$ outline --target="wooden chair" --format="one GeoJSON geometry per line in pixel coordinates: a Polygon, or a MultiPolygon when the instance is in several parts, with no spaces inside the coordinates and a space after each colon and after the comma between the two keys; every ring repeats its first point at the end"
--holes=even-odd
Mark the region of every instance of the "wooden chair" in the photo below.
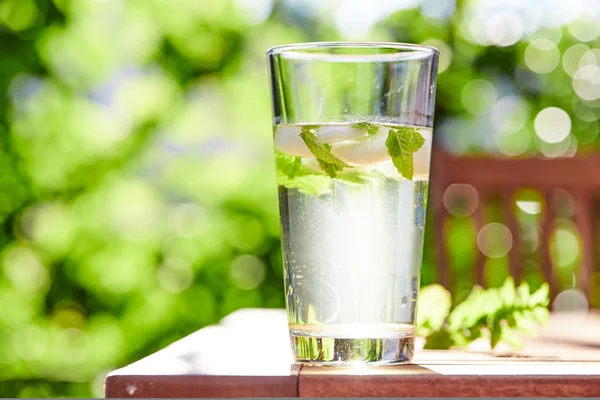
{"type": "MultiPolygon", "coordinates": [[[[451,278],[448,263],[447,239],[444,232],[445,223],[449,214],[442,201],[445,190],[454,183],[473,185],[479,196],[479,202],[472,216],[478,232],[485,223],[481,206],[492,196],[501,198],[505,224],[513,235],[515,244],[519,243],[520,227],[513,210],[513,195],[518,189],[529,188],[538,190],[545,199],[546,204],[550,204],[553,191],[560,188],[569,192],[575,201],[574,207],[573,220],[578,228],[583,244],[583,250],[577,282],[578,288],[584,292],[589,300],[592,275],[596,270],[595,257],[595,241],[593,205],[594,198],[600,191],[600,154],[582,155],[570,158],[496,158],[477,156],[454,156],[445,151],[434,146],[432,161],[432,182],[431,193],[434,221],[435,239],[440,281],[447,288],[451,288],[451,278]]],[[[543,276],[549,284],[552,298],[557,294],[557,278],[550,258],[548,243],[555,217],[553,207],[545,207],[542,212],[540,230],[540,263],[543,276]]],[[[508,254],[510,272],[517,283],[521,280],[523,273],[522,256],[518,245],[513,245],[508,254]]],[[[484,285],[484,267],[485,257],[479,249],[474,268],[475,283],[484,285]]]]}

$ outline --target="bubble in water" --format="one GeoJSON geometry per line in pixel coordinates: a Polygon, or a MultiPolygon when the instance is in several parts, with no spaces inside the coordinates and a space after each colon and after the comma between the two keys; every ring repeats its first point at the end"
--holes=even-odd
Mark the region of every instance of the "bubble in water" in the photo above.
{"type": "Polygon", "coordinates": [[[407,297],[405,295],[403,298],[402,296],[401,302],[401,306],[404,307],[407,305],[408,301],[407,297]]]}
{"type": "Polygon", "coordinates": [[[293,294],[294,292],[293,287],[294,286],[290,285],[288,287],[288,296],[294,295],[293,294]]]}

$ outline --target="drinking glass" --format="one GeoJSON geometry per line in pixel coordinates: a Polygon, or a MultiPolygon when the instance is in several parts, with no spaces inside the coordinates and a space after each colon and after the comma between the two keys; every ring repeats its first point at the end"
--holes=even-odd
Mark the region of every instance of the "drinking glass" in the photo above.
{"type": "Polygon", "coordinates": [[[286,306],[292,348],[296,362],[321,365],[363,363],[409,363],[414,353],[414,324],[422,258],[423,240],[428,189],[438,51],[430,47],[409,44],[321,42],[278,46],[267,51],[272,95],[274,141],[282,237],[286,306]]]}

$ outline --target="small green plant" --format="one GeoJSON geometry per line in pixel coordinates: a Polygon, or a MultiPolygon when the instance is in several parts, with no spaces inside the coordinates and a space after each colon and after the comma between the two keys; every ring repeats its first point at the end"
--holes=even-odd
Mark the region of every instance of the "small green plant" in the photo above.
{"type": "Polygon", "coordinates": [[[476,285],[467,298],[451,310],[452,302],[450,293],[440,285],[432,285],[422,288],[418,302],[417,335],[426,338],[425,349],[447,349],[453,347],[464,347],[478,338],[489,337],[492,350],[501,341],[512,347],[520,347],[522,342],[517,332],[536,334],[537,324],[546,324],[549,318],[549,286],[545,283],[532,294],[529,287],[525,282],[516,288],[513,279],[509,277],[500,288],[483,289],[476,285]]]}

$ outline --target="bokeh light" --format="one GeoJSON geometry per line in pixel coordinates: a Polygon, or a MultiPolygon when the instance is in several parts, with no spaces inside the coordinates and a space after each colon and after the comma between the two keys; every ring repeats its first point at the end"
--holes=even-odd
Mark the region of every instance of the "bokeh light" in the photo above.
{"type": "Polygon", "coordinates": [[[481,115],[488,112],[496,102],[497,98],[497,92],[493,84],[486,80],[482,79],[476,79],[467,83],[462,90],[461,97],[462,103],[465,109],[469,112],[476,115],[481,115]]]}
{"type": "Polygon", "coordinates": [[[589,42],[594,40],[600,36],[600,20],[597,16],[592,13],[584,13],[577,19],[573,21],[568,25],[568,29],[572,36],[580,41],[585,42],[589,42]]]}
{"type": "Polygon", "coordinates": [[[600,99],[600,67],[597,65],[584,65],[578,69],[573,78],[572,86],[574,91],[581,99],[590,101],[600,99]]]}
{"type": "Polygon", "coordinates": [[[566,138],[559,142],[554,143],[550,143],[545,141],[540,141],[538,144],[538,148],[541,153],[546,157],[551,158],[572,156],[572,152],[570,150],[574,144],[576,151],[576,142],[571,136],[567,136],[566,138]]]}
{"type": "Polygon", "coordinates": [[[571,266],[580,258],[580,245],[579,238],[573,230],[565,228],[558,228],[553,234],[550,239],[550,250],[553,261],[553,264],[560,268],[566,268],[571,266]]]}
{"type": "Polygon", "coordinates": [[[505,256],[511,250],[513,243],[513,236],[509,229],[504,224],[494,222],[487,224],[481,228],[477,235],[477,245],[482,253],[491,258],[499,258],[505,256]]]}
{"type": "Polygon", "coordinates": [[[589,305],[586,296],[581,291],[574,289],[568,289],[558,294],[554,300],[552,306],[554,312],[559,313],[579,314],[586,315],[588,312],[589,305]]]}
{"type": "Polygon", "coordinates": [[[574,76],[579,68],[581,59],[583,55],[590,50],[589,47],[583,44],[576,44],[569,47],[564,53],[562,59],[562,63],[564,71],[570,76],[574,76]]]}
{"type": "Polygon", "coordinates": [[[235,285],[244,290],[254,289],[260,285],[264,278],[265,274],[265,270],[264,263],[257,257],[249,255],[242,255],[234,259],[230,267],[230,276],[235,285]]]}
{"type": "Polygon", "coordinates": [[[49,275],[47,270],[39,256],[29,248],[21,246],[16,246],[7,250],[3,257],[2,264],[4,273],[15,289],[27,293],[40,291],[46,289],[49,283],[49,275]]]}
{"type": "Polygon", "coordinates": [[[172,293],[182,292],[190,286],[193,280],[193,272],[190,263],[184,259],[172,257],[165,260],[163,264],[158,268],[157,277],[160,284],[164,289],[172,293]]]}
{"type": "Polygon", "coordinates": [[[443,195],[443,202],[444,206],[450,214],[459,217],[463,217],[471,215],[476,210],[479,205],[479,196],[477,191],[472,185],[464,184],[451,184],[445,191],[443,195]]]}
{"type": "Polygon", "coordinates": [[[530,107],[528,102],[523,97],[514,95],[509,95],[501,98],[494,106],[491,113],[491,121],[495,129],[500,132],[517,132],[524,128],[530,117],[530,107]]]}
{"type": "Polygon", "coordinates": [[[505,155],[514,157],[521,155],[529,149],[531,142],[531,135],[527,129],[523,129],[518,131],[507,131],[501,132],[495,136],[495,142],[499,151],[505,155]]]}
{"type": "Polygon", "coordinates": [[[42,22],[42,15],[34,0],[6,0],[0,3],[0,24],[5,26],[14,31],[22,31],[42,22]]]}
{"type": "Polygon", "coordinates": [[[453,53],[451,47],[445,42],[441,40],[437,39],[430,39],[423,42],[422,44],[427,46],[431,46],[436,48],[440,51],[439,58],[438,73],[441,73],[448,69],[452,61],[452,57],[453,53]]]}
{"type": "Polygon", "coordinates": [[[520,16],[512,11],[495,13],[488,21],[486,29],[487,36],[491,42],[495,45],[502,47],[513,45],[521,39],[525,32],[524,22],[520,16]]]}
{"type": "Polygon", "coordinates": [[[528,214],[535,215],[540,213],[542,207],[540,202],[539,201],[527,200],[517,200],[515,203],[519,209],[528,214]]]}
{"type": "Polygon", "coordinates": [[[568,136],[571,130],[571,121],[569,115],[562,109],[555,107],[549,107],[540,111],[536,116],[534,122],[535,132],[539,138],[548,143],[559,143],[565,140],[568,136]]]}
{"type": "Polygon", "coordinates": [[[555,43],[547,39],[536,39],[531,41],[525,50],[524,57],[526,65],[533,71],[539,74],[545,74],[554,70],[558,64],[560,59],[560,53],[555,43]]]}

